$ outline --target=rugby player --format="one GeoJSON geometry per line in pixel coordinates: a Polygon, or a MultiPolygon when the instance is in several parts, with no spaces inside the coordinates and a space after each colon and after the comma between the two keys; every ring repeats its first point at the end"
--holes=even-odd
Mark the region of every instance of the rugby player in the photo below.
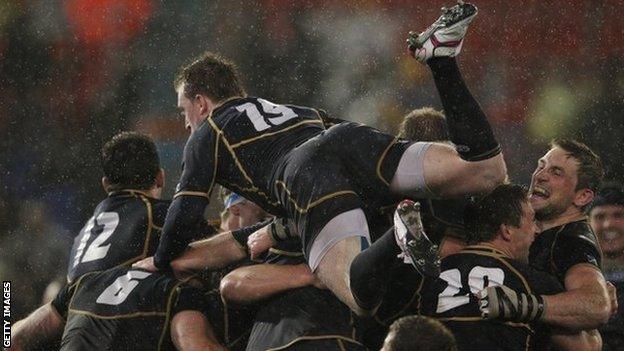
{"type": "MultiPolygon", "coordinates": [[[[122,132],[103,145],[101,152],[101,163],[103,172],[102,185],[108,196],[95,209],[93,215],[75,238],[71,251],[67,277],[70,283],[86,272],[103,270],[118,266],[126,266],[153,254],[157,246],[160,233],[170,201],[160,200],[164,179],[164,172],[160,165],[159,157],[155,144],[148,136],[133,132],[122,132]]],[[[204,237],[216,231],[203,219],[198,222],[197,233],[204,237]]]]}
{"type": "Polygon", "coordinates": [[[203,313],[203,294],[200,290],[161,274],[123,267],[118,267],[107,271],[86,273],[70,284],[66,285],[52,302],[44,305],[23,320],[17,322],[13,329],[13,346],[8,350],[36,350],[53,344],[62,337],[60,350],[214,350],[222,351],[227,350],[218,344],[203,313]]]}
{"type": "Polygon", "coordinates": [[[518,319],[518,324],[482,320],[477,295],[483,288],[504,285],[519,292],[534,294],[553,294],[563,291],[561,284],[548,273],[529,268],[528,264],[529,248],[534,240],[537,229],[534,219],[535,214],[531,206],[526,189],[518,185],[506,184],[498,187],[478,202],[475,212],[475,245],[468,246],[458,253],[442,259],[442,272],[438,281],[425,280],[420,287],[419,313],[434,317],[443,322],[454,334],[460,350],[518,350],[547,348],[547,335],[557,349],[576,350],[600,350],[600,340],[589,333],[553,330],[537,322],[527,323],[532,320],[537,321],[544,310],[537,298],[524,304],[529,312],[517,311],[518,315],[524,313],[524,319],[518,319]],[[480,332],[474,335],[477,328],[480,332]]]}
{"type": "Polygon", "coordinates": [[[301,239],[306,260],[321,282],[354,311],[364,313],[369,306],[359,306],[350,289],[352,273],[394,263],[395,254],[403,250],[423,272],[435,275],[437,254],[430,251],[430,246],[425,236],[398,237],[399,246],[391,232],[377,246],[383,255],[370,254],[354,263],[355,258],[369,246],[369,232],[360,195],[374,198],[387,196],[391,193],[413,196],[451,196],[488,191],[506,178],[506,169],[500,148],[483,113],[464,84],[453,56],[459,54],[468,25],[476,14],[476,6],[462,3],[445,12],[429,29],[417,37],[415,57],[430,66],[447,115],[451,140],[458,148],[444,144],[408,142],[356,123],[341,123],[326,130],[317,110],[291,105],[278,105],[261,98],[247,97],[233,64],[209,52],[182,69],[175,83],[179,107],[192,134],[185,148],[183,173],[165,223],[162,239],[153,261],[145,260],[140,264],[146,268],[168,269],[172,260],[181,254],[191,240],[189,234],[200,219],[214,184],[218,183],[233,190],[259,205],[269,213],[292,220],[301,239]],[[421,250],[411,251],[406,243],[414,238],[421,250]]]}
{"type": "MultiPolygon", "coordinates": [[[[557,278],[566,289],[565,293],[549,296],[535,296],[527,298],[542,300],[547,307],[541,318],[543,322],[568,328],[583,329],[595,329],[605,324],[617,308],[612,303],[614,291],[609,289],[601,270],[602,253],[595,235],[588,223],[585,211],[591,203],[601,181],[603,173],[600,158],[585,145],[577,141],[566,139],[558,139],[551,142],[551,149],[538,161],[538,165],[532,176],[530,201],[535,210],[537,223],[540,232],[530,250],[530,263],[533,268],[546,272],[557,278]]],[[[512,291],[503,287],[489,288],[483,292],[484,300],[493,299],[504,303],[512,302],[511,309],[518,308],[512,304],[518,303],[523,299],[515,300],[512,291]]],[[[510,309],[499,310],[497,303],[489,303],[490,309],[483,312],[490,318],[516,319],[509,315],[510,309]]],[[[600,334],[594,331],[598,339],[600,334]]],[[[525,318],[519,314],[515,316],[525,318]]]]}
{"type": "MultiPolygon", "coordinates": [[[[360,334],[369,349],[378,348],[389,325],[399,317],[411,314],[422,314],[434,317],[444,322],[455,335],[460,350],[492,349],[523,350],[530,344],[533,350],[546,342],[541,334],[549,334],[559,348],[570,349],[575,345],[581,349],[594,349],[597,341],[589,334],[570,331],[554,331],[536,322],[528,325],[529,315],[515,323],[504,323],[496,321],[483,321],[478,303],[477,293],[487,286],[509,285],[518,291],[546,294],[554,294],[564,290],[558,281],[546,273],[528,267],[528,252],[535,235],[534,213],[530,206],[526,190],[516,185],[505,184],[498,187],[478,202],[474,210],[471,226],[475,231],[471,235],[471,245],[456,253],[442,258],[442,272],[439,279],[421,276],[405,266],[402,272],[398,271],[372,318],[360,320],[360,334]],[[473,330],[477,329],[485,331],[476,337],[473,330]]],[[[531,313],[539,314],[544,308],[535,299],[529,304],[531,313]]],[[[419,219],[413,231],[422,230],[419,219]]]]}

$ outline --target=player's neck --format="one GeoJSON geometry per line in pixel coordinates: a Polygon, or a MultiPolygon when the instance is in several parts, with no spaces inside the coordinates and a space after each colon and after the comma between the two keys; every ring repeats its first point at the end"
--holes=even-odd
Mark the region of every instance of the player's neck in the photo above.
{"type": "Polygon", "coordinates": [[[237,96],[232,96],[224,99],[220,101],[214,103],[208,114],[207,113],[206,118],[212,117],[213,112],[225,104],[232,100],[244,98],[244,96],[240,96],[236,95],[237,96]]]}
{"type": "Polygon", "coordinates": [[[540,220],[536,223],[540,229],[540,232],[569,223],[585,219],[586,215],[575,206],[570,206],[567,210],[555,217],[540,220]]]}

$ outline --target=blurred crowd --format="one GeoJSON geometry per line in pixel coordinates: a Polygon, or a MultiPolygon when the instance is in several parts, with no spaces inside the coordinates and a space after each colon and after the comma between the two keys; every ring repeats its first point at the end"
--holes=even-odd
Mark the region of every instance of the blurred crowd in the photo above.
{"type": "MultiPolygon", "coordinates": [[[[70,242],[103,196],[98,152],[103,142],[121,130],[145,131],[157,140],[169,180],[164,193],[171,194],[180,169],[181,150],[188,135],[176,110],[172,81],[175,71],[185,60],[206,50],[217,51],[239,63],[249,93],[280,102],[319,107],[340,118],[363,122],[394,133],[403,115],[415,107],[440,105],[427,70],[414,62],[404,52],[406,33],[436,19],[439,8],[420,1],[299,1],[285,0],[227,1],[69,0],[62,2],[34,1],[0,1],[0,129],[5,137],[0,140],[0,278],[14,281],[14,313],[18,318],[39,304],[48,281],[63,279],[70,242]]],[[[618,0],[557,2],[531,0],[520,3],[497,0],[482,0],[477,3],[481,12],[474,33],[469,34],[460,64],[468,82],[490,118],[505,151],[510,174],[527,184],[534,161],[541,155],[549,138],[565,134],[577,136],[604,158],[608,179],[624,181],[624,24],[616,15],[624,10],[624,3],[618,0]]]]}

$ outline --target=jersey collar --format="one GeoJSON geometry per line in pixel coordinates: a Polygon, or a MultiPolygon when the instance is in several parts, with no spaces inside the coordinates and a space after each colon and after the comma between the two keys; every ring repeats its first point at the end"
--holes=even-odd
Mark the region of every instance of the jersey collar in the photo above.
{"type": "Polygon", "coordinates": [[[510,257],[507,254],[488,243],[479,243],[481,244],[471,245],[466,247],[461,251],[476,251],[490,253],[506,257],[510,257]]]}
{"type": "Polygon", "coordinates": [[[208,117],[209,118],[213,117],[212,116],[217,114],[226,108],[232,105],[239,100],[245,99],[249,97],[245,97],[235,96],[236,97],[231,97],[221,102],[215,106],[212,112],[208,117]]]}
{"type": "Polygon", "coordinates": [[[120,189],[122,190],[118,190],[107,193],[109,197],[118,196],[134,196],[141,195],[146,197],[150,197],[146,191],[145,190],[131,189],[120,189]]]}

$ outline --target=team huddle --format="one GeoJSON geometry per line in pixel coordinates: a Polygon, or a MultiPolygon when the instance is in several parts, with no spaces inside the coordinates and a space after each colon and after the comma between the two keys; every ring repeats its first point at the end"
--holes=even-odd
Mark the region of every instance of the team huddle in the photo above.
{"type": "Polygon", "coordinates": [[[459,2],[422,33],[409,33],[408,50],[415,59],[430,68],[445,114],[426,107],[408,114],[397,137],[362,124],[342,120],[315,108],[275,103],[246,94],[233,63],[208,52],[181,69],[174,83],[180,112],[190,135],[183,152],[183,172],[171,201],[160,199],[164,178],[155,144],[148,136],[133,132],[121,132],[101,148],[102,184],[108,195],[96,208],[72,245],[66,283],[54,300],[14,325],[12,350],[56,349],[67,350],[532,350],[600,350],[604,342],[599,331],[617,311],[616,288],[602,276],[602,250],[585,214],[594,208],[602,177],[601,159],[584,144],[570,139],[557,139],[537,164],[529,188],[509,182],[503,154],[485,115],[464,82],[455,57],[460,54],[467,29],[477,13],[475,5],[459,2]],[[208,221],[204,214],[214,188],[219,187],[224,210],[219,223],[208,221]]]}

